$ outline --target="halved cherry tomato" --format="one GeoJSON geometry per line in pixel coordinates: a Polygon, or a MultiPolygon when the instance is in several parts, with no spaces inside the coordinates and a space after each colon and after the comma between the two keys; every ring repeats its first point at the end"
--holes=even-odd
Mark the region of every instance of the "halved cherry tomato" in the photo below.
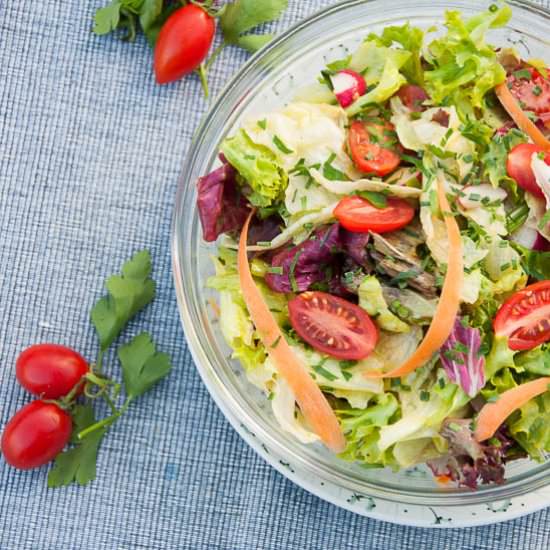
{"type": "Polygon", "coordinates": [[[548,75],[544,76],[538,71],[531,67],[529,67],[513,73],[507,78],[507,84],[512,94],[519,102],[523,110],[531,111],[539,115],[550,112],[550,82],[548,79],[548,75]]]}
{"type": "Polygon", "coordinates": [[[393,124],[381,120],[379,121],[356,121],[352,123],[349,130],[348,141],[352,158],[357,168],[362,172],[382,177],[394,171],[400,163],[401,159],[396,150],[398,144],[393,124]]]}
{"type": "Polygon", "coordinates": [[[495,334],[508,337],[508,344],[511,350],[528,350],[550,340],[550,280],[546,280],[531,285],[516,293],[505,302],[499,310],[494,321],[495,334]]]}
{"type": "Polygon", "coordinates": [[[381,233],[390,232],[402,228],[412,221],[415,214],[414,208],[406,201],[402,199],[391,197],[387,199],[387,206],[384,208],[377,208],[371,204],[368,200],[355,195],[342,198],[334,210],[334,215],[345,229],[353,232],[362,233],[370,231],[377,233],[381,233]]]}
{"type": "MultiPolygon", "coordinates": [[[[531,161],[533,153],[541,153],[545,152],[543,148],[535,144],[529,143],[525,143],[515,146],[508,155],[506,168],[509,176],[516,181],[520,187],[534,195],[544,198],[543,192],[537,183],[535,176],[531,167],[531,161]]],[[[550,153],[546,153],[544,160],[550,166],[550,153]]]]}
{"type": "Polygon", "coordinates": [[[307,291],[292,299],[288,304],[290,323],[299,336],[317,350],[339,359],[356,360],[365,358],[373,351],[378,340],[378,329],[365,311],[360,307],[345,300],[323,292],[315,291],[307,291]]]}
{"type": "MultiPolygon", "coordinates": [[[[30,392],[46,399],[56,399],[67,395],[75,385],[81,381],[83,376],[88,372],[88,365],[85,359],[75,351],[65,346],[54,344],[37,344],[28,348],[21,353],[16,362],[16,377],[20,384],[30,392]]],[[[81,384],[81,391],[84,385],[81,384]]]]}
{"type": "Polygon", "coordinates": [[[406,84],[400,88],[397,94],[404,105],[413,111],[420,112],[427,108],[422,105],[424,101],[428,99],[429,97],[425,90],[421,87],[416,85],[406,84]]]}
{"type": "Polygon", "coordinates": [[[52,460],[64,447],[68,442],[71,434],[72,424],[70,415],[54,403],[48,403],[37,399],[20,409],[10,420],[3,431],[0,447],[6,461],[11,465],[20,469],[31,469],[45,464],[52,460]]]}
{"type": "Polygon", "coordinates": [[[215,25],[214,20],[205,10],[194,4],[189,4],[173,12],[161,28],[154,51],[154,69],[157,82],[161,84],[177,80],[198,68],[207,55],[215,33],[215,25]]]}

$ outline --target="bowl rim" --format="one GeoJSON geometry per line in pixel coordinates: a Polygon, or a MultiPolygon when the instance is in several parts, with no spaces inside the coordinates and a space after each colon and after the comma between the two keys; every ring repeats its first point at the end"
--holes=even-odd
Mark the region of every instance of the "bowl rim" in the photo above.
{"type": "MultiPolygon", "coordinates": [[[[254,434],[282,456],[293,453],[293,459],[303,469],[337,485],[352,490],[360,489],[364,494],[387,501],[432,506],[462,506],[466,503],[480,504],[503,498],[512,498],[550,485],[550,462],[540,471],[527,475],[527,479],[521,479],[499,486],[484,486],[475,492],[459,489],[448,492],[440,491],[431,493],[424,491],[417,492],[401,488],[398,490],[343,476],[327,466],[323,467],[292,451],[281,440],[247,412],[243,406],[221,381],[209,363],[197,336],[197,328],[188,306],[195,302],[182,268],[182,251],[187,249],[182,240],[179,228],[183,219],[183,206],[190,191],[189,179],[185,175],[187,167],[192,165],[202,141],[218,111],[225,105],[239,82],[256,69],[263,60],[304,29],[342,10],[368,3],[382,4],[385,0],[343,0],[316,12],[294,24],[256,53],[230,78],[203,117],[192,139],[178,182],[171,229],[172,272],[180,316],[188,347],[197,370],[214,401],[239,434],[250,444],[238,426],[254,434]]],[[[508,0],[510,6],[531,12],[535,17],[543,17],[550,21],[550,9],[524,0],[508,0]]],[[[461,0],[473,7],[475,0],[461,0]]],[[[428,0],[421,0],[421,4],[426,5],[428,0]]]]}

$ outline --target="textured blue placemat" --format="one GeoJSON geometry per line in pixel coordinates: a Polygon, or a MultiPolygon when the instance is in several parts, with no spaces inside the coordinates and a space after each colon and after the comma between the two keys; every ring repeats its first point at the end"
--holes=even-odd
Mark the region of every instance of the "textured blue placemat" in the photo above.
{"type": "MultiPolygon", "coordinates": [[[[403,528],[358,517],[323,502],[290,483],[256,456],[227,424],[202,385],[186,347],[177,312],[170,271],[169,240],[171,214],[178,172],[193,131],[206,108],[196,78],[162,88],[153,84],[148,47],[142,42],[132,46],[109,38],[101,39],[90,34],[90,16],[102,0],[46,0],[39,2],[0,1],[0,426],[29,398],[14,381],[14,361],[21,348],[40,340],[70,344],[92,358],[96,343],[88,321],[88,310],[98,296],[102,282],[133,250],[149,246],[154,256],[159,299],[132,325],[135,332],[150,326],[161,348],[172,355],[176,366],[171,377],[148,395],[107,437],[100,453],[97,480],[85,488],[46,490],[46,471],[17,472],[0,461],[0,550],[181,548],[199,550],[413,549],[542,550],[550,546],[550,510],[505,524],[485,528],[445,531],[403,528]]],[[[228,48],[216,63],[210,77],[214,94],[244,61],[246,54],[228,48]]],[[[321,0],[290,0],[291,7],[276,29],[281,29],[330,2],[321,0]]]]}

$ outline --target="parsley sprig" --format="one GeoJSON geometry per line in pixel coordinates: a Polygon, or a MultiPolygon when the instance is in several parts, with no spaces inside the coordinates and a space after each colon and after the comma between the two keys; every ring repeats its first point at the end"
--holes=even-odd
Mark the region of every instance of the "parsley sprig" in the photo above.
{"type": "Polygon", "coordinates": [[[109,429],[128,409],[131,403],[143,395],[170,372],[171,364],[169,356],[158,351],[149,334],[145,331],[118,347],[117,354],[120,365],[125,397],[121,405],[117,406],[121,384],[106,377],[102,372],[103,355],[117,339],[133,317],[153,300],[155,295],[155,282],[150,278],[152,266],[149,251],[143,250],[135,255],[123,265],[120,275],[110,276],[105,283],[108,294],[98,300],[91,310],[91,320],[96,330],[99,344],[98,360],[86,377],[83,402],[75,402],[76,391],[62,404],[70,410],[73,420],[72,447],[58,455],[48,476],[48,487],[60,487],[74,482],[83,485],[95,479],[97,454],[103,438],[109,429]],[[110,415],[100,420],[96,419],[93,404],[99,397],[106,401],[111,411],[110,415]]]}

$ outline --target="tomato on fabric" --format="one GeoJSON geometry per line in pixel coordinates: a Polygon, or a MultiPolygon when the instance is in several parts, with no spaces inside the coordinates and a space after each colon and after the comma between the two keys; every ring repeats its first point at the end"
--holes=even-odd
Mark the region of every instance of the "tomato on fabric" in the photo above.
{"type": "Polygon", "coordinates": [[[215,31],[214,19],[205,10],[194,4],[188,4],[174,12],[163,25],[160,31],[154,52],[154,70],[157,82],[161,84],[172,82],[197,69],[205,58],[212,43],[215,31]]]}
{"type": "Polygon", "coordinates": [[[504,303],[499,310],[494,321],[495,334],[508,337],[508,343],[511,350],[528,350],[550,340],[550,280],[545,280],[531,285],[517,292],[504,303]]]}
{"type": "Polygon", "coordinates": [[[290,322],[297,334],[305,341],[319,351],[338,359],[347,360],[359,360],[365,358],[373,351],[378,340],[378,329],[369,316],[362,308],[341,298],[320,291],[307,291],[290,300],[288,304],[290,322]]]}
{"type": "Polygon", "coordinates": [[[423,102],[429,98],[427,92],[421,87],[416,85],[406,84],[400,88],[397,94],[404,105],[413,111],[419,112],[424,110],[423,102]]]}
{"type": "Polygon", "coordinates": [[[370,120],[366,121],[354,121],[349,128],[348,143],[352,158],[358,170],[364,173],[371,174],[382,177],[392,172],[397,168],[401,161],[398,151],[399,146],[393,125],[389,122],[381,120],[370,120]]]}
{"type": "MultiPolygon", "coordinates": [[[[20,384],[31,393],[47,399],[56,399],[67,395],[88,371],[88,365],[85,359],[75,351],[67,347],[54,344],[37,344],[28,348],[21,353],[16,362],[16,377],[20,384]]],[[[84,387],[81,382],[81,392],[84,387]]]]}
{"type": "Polygon", "coordinates": [[[507,84],[512,94],[518,101],[523,110],[527,111],[531,111],[539,115],[546,113],[550,113],[550,81],[548,78],[548,71],[545,76],[533,67],[527,67],[511,73],[507,79],[507,84]]]}
{"type": "Polygon", "coordinates": [[[533,154],[545,153],[544,162],[550,166],[550,153],[545,152],[544,148],[532,143],[524,143],[516,145],[508,154],[506,169],[509,176],[516,181],[519,186],[525,190],[539,197],[544,198],[543,192],[536,181],[535,175],[531,167],[531,161],[533,154]]]}
{"type": "Polygon", "coordinates": [[[359,196],[353,195],[341,199],[334,211],[334,215],[343,227],[352,232],[362,233],[370,231],[377,233],[382,233],[394,231],[403,227],[410,223],[414,217],[415,211],[413,207],[406,201],[402,199],[391,197],[387,199],[387,205],[383,208],[378,208],[366,199],[359,196]]]}
{"type": "Polygon", "coordinates": [[[37,399],[20,409],[10,420],[3,431],[0,447],[7,463],[19,469],[32,469],[48,463],[63,449],[68,442],[71,434],[72,424],[70,415],[54,403],[48,403],[37,399]]]}

